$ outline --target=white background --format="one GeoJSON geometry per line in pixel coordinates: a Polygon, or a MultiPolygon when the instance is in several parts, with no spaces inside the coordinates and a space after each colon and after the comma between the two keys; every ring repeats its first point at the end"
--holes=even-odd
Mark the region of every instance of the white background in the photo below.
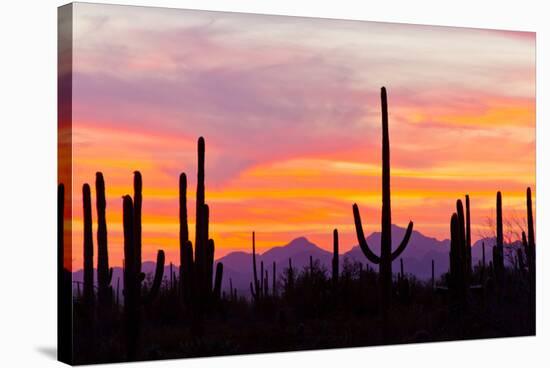
{"type": "MultiPolygon", "coordinates": [[[[62,365],[55,361],[56,347],[56,63],[57,6],[64,2],[54,0],[24,1],[1,1],[0,20],[0,161],[0,367],[46,367],[62,365]]],[[[537,337],[446,343],[245,356],[222,358],[136,363],[142,367],[178,366],[197,367],[267,367],[314,366],[325,367],[340,365],[369,367],[382,366],[462,367],[466,366],[531,367],[550,366],[550,330],[548,314],[549,293],[544,290],[549,275],[543,266],[549,261],[544,246],[550,234],[543,224],[548,224],[548,164],[542,157],[550,157],[545,141],[549,138],[548,118],[550,51],[549,38],[550,10],[544,8],[546,1],[465,0],[339,1],[273,0],[194,1],[118,1],[121,4],[150,5],[184,8],[383,21],[537,31],[537,225],[538,295],[537,337]]]]}

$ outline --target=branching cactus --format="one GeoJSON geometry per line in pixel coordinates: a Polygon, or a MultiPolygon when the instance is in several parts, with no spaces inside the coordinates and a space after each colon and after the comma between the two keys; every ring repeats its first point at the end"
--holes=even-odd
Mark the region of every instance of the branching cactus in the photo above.
{"type": "Polygon", "coordinates": [[[109,265],[107,238],[106,209],[105,184],[102,172],[96,172],[96,198],[97,220],[97,247],[98,251],[97,266],[98,296],[98,303],[102,309],[106,309],[111,305],[113,297],[113,290],[111,285],[113,270],[109,265]]]}
{"type": "Polygon", "coordinates": [[[209,238],[209,207],[205,201],[205,140],[201,136],[198,140],[198,166],[197,177],[195,233],[195,249],[189,238],[187,203],[187,178],[185,173],[180,174],[179,181],[179,207],[180,229],[180,275],[179,290],[184,303],[194,313],[196,325],[200,329],[200,322],[203,313],[214,299],[220,299],[223,274],[223,264],[217,263],[215,278],[213,276],[215,245],[214,240],[209,238]]]}
{"type": "Polygon", "coordinates": [[[390,160],[390,149],[388,119],[387,96],[385,87],[382,87],[381,92],[382,118],[382,216],[381,253],[379,257],[372,251],[366,240],[364,233],[358,206],[354,203],[353,208],[357,238],[361,249],[368,260],[373,263],[379,265],[379,272],[382,309],[386,314],[391,304],[392,282],[392,262],[398,258],[407,246],[413,229],[413,221],[409,222],[405,235],[397,249],[392,251],[391,227],[392,223],[391,216],[390,160]]]}

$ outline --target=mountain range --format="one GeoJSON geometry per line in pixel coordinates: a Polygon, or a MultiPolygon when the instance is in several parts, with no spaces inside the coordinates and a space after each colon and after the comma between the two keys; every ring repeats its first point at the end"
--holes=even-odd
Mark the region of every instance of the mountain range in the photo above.
{"type": "MultiPolygon", "coordinates": [[[[413,275],[419,279],[426,280],[431,279],[431,263],[434,259],[436,279],[449,270],[450,239],[440,240],[426,236],[417,231],[413,231],[408,246],[400,256],[403,260],[405,273],[413,275]]],[[[332,252],[322,249],[304,237],[299,237],[284,245],[274,247],[261,254],[256,255],[257,264],[259,273],[260,262],[264,261],[264,268],[269,272],[270,286],[272,275],[272,266],[275,261],[278,278],[288,265],[290,257],[292,261],[292,266],[300,270],[309,265],[310,256],[330,273],[332,258],[332,252]]],[[[244,251],[234,251],[215,261],[224,263],[223,290],[229,290],[229,279],[241,295],[249,295],[249,284],[252,279],[252,254],[244,251]]],[[[472,246],[472,263],[475,264],[482,259],[482,242],[486,243],[486,259],[487,265],[492,259],[492,247],[495,243],[494,238],[486,238],[476,241],[472,246]]],[[[352,262],[360,262],[377,270],[378,266],[370,263],[363,254],[360,248],[357,244],[346,252],[340,254],[340,271],[345,261],[352,262]]],[[[380,254],[380,246],[381,232],[374,232],[365,239],[376,254],[380,254]]],[[[114,266],[112,284],[115,291],[120,278],[120,287],[122,291],[122,268],[114,266]]],[[[402,239],[406,229],[392,224],[392,239],[402,239]]],[[[142,271],[149,275],[154,273],[155,263],[148,261],[142,263],[142,271]]],[[[73,272],[73,280],[82,282],[83,277],[83,270],[73,272]]],[[[165,266],[165,282],[169,281],[169,266],[165,266]]],[[[393,266],[394,272],[398,271],[399,263],[395,261],[393,266]]],[[[178,267],[174,266],[172,271],[177,274],[178,267]]]]}

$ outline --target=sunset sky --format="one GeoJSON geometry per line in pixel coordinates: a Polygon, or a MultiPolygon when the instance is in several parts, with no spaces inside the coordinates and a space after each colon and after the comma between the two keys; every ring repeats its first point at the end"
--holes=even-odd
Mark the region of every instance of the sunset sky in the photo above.
{"type": "MultiPolygon", "coordinates": [[[[250,233],[255,229],[259,252],[302,235],[323,248],[331,248],[332,228],[339,228],[342,253],[358,243],[353,226],[352,203],[359,203],[366,234],[380,230],[381,188],[381,157],[380,86],[388,88],[392,166],[392,222],[403,227],[412,220],[417,231],[441,239],[448,238],[449,219],[457,198],[471,195],[473,236],[477,240],[487,217],[494,213],[496,190],[503,191],[504,216],[524,216],[525,187],[535,185],[535,33],[396,24],[103,5],[76,3],[74,16],[73,71],[73,268],[82,268],[82,183],[90,183],[95,204],[95,171],[103,171],[106,183],[108,239],[111,265],[120,265],[123,254],[122,219],[122,195],[132,192],[132,171],[141,170],[143,177],[143,259],[153,259],[157,249],[165,249],[168,262],[178,263],[178,175],[188,173],[190,225],[193,231],[197,137],[206,137],[206,198],[211,214],[211,236],[216,242],[216,258],[235,250],[250,250],[250,233]]],[[[97,215],[93,206],[94,232],[97,215]]]]}

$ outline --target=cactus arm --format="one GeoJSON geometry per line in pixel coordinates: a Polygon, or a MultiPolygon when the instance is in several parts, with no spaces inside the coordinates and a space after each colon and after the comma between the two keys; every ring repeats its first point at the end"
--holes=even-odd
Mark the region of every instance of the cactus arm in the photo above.
{"type": "Polygon", "coordinates": [[[360,215],[359,210],[357,204],[353,204],[353,211],[355,223],[357,238],[361,249],[368,260],[375,264],[380,264],[380,257],[377,256],[371,251],[369,246],[366,241],[364,234],[360,215]]]}
{"type": "Polygon", "coordinates": [[[221,287],[223,275],[223,263],[217,263],[216,268],[215,276],[214,295],[216,299],[220,299],[221,291],[221,287]]]}
{"type": "Polygon", "coordinates": [[[161,284],[164,272],[165,254],[163,250],[159,250],[157,254],[157,258],[156,265],[154,280],[152,285],[147,296],[143,298],[143,303],[149,303],[153,301],[157,295],[160,289],[161,284]]]}
{"type": "Polygon", "coordinates": [[[391,258],[392,262],[400,256],[401,254],[406,248],[409,242],[410,238],[412,234],[413,227],[413,223],[414,222],[410,221],[403,239],[399,246],[392,254],[391,258]]]}

